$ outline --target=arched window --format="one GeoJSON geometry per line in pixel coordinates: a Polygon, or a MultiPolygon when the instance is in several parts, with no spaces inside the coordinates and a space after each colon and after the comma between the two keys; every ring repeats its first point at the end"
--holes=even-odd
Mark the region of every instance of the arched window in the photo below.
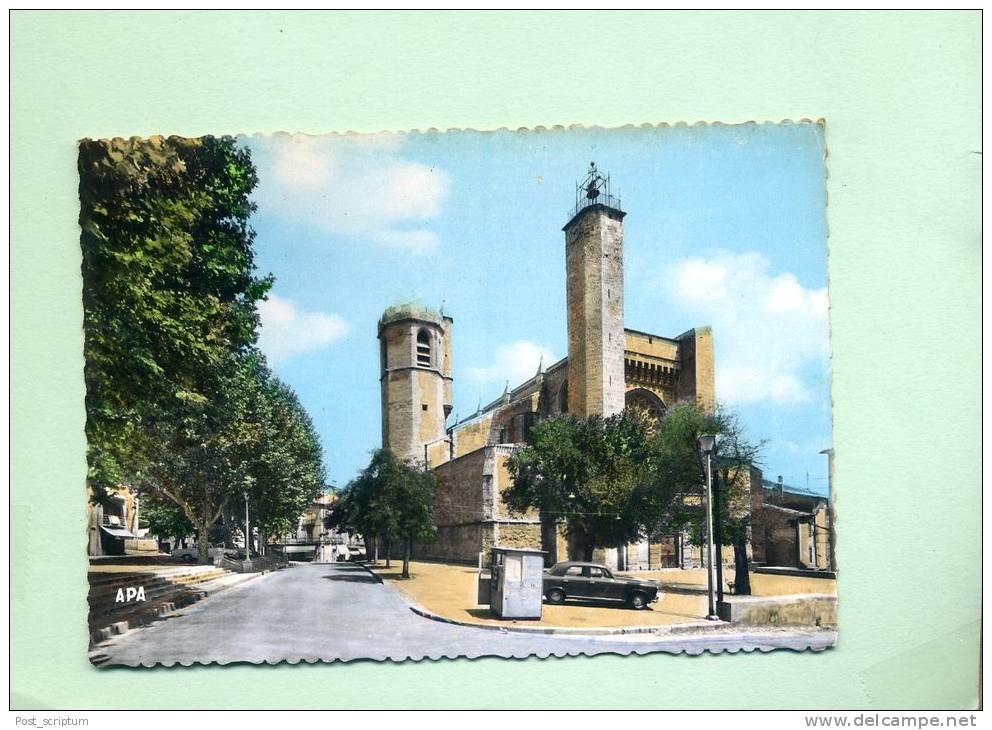
{"type": "Polygon", "coordinates": [[[558,391],[556,407],[559,413],[564,414],[568,413],[568,381],[564,380],[558,391]]]}
{"type": "Polygon", "coordinates": [[[664,415],[667,409],[663,401],[653,392],[644,388],[637,388],[626,392],[625,397],[625,407],[629,410],[643,416],[648,424],[649,430],[653,432],[658,423],[664,415]]]}
{"type": "Polygon", "coordinates": [[[430,367],[432,363],[430,333],[425,329],[420,329],[417,336],[417,342],[416,365],[423,367],[430,367]]]}

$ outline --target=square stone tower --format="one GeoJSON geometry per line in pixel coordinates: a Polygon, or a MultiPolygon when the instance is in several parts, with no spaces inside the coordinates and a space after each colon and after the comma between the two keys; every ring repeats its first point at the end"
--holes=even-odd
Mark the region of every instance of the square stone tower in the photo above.
{"type": "Polygon", "coordinates": [[[623,213],[619,199],[611,195],[609,178],[601,175],[592,162],[585,179],[577,185],[575,207],[571,218],[563,229],[566,241],[566,283],[568,346],[568,376],[567,399],[569,413],[582,417],[596,414],[607,416],[623,411],[625,404],[623,297],[623,213]]]}

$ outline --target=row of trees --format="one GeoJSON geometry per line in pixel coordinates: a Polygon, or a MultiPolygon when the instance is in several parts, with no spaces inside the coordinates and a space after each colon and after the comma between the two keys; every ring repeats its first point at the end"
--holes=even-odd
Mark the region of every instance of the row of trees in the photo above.
{"type": "Polygon", "coordinates": [[[291,389],[272,375],[256,346],[257,306],[272,286],[272,278],[257,276],[249,218],[255,207],[249,198],[258,180],[249,153],[230,138],[164,138],[82,141],[79,152],[88,460],[88,476],[96,502],[107,498],[107,490],[126,484],[142,495],[143,513],[154,532],[164,535],[198,534],[201,562],[207,559],[208,530],[225,515],[236,524],[243,493],[248,495],[256,524],[264,531],[279,532],[290,528],[307,504],[322,491],[325,479],[321,450],[312,422],[291,389]]]}
{"type": "Polygon", "coordinates": [[[704,515],[700,495],[706,472],[696,442],[702,433],[718,434],[713,476],[716,499],[713,504],[717,542],[734,547],[736,592],[750,593],[746,559],[750,468],[757,461],[761,445],[747,441],[735,415],[722,411],[710,415],[688,404],[671,409],[658,423],[648,422],[640,412],[629,410],[609,418],[561,416],[538,424],[531,430],[528,446],[513,456],[509,462],[512,484],[502,497],[512,510],[538,509],[545,523],[564,522],[571,557],[591,561],[595,548],[614,547],[660,534],[686,531],[697,545],[704,541],[701,531],[704,515]]]}
{"type": "Polygon", "coordinates": [[[409,564],[414,540],[430,538],[434,532],[431,515],[437,482],[433,473],[401,461],[388,449],[380,449],[373,452],[369,465],[340,491],[326,518],[329,527],[363,536],[366,542],[366,553],[369,558],[378,560],[378,543],[384,542],[388,561],[392,543],[401,543],[403,550],[402,578],[409,578],[409,564]]]}
{"type": "MultiPolygon", "coordinates": [[[[700,496],[706,473],[697,443],[701,434],[718,434],[713,461],[715,542],[735,549],[735,592],[750,593],[747,554],[751,467],[758,461],[761,444],[748,441],[736,416],[722,409],[711,415],[689,404],[674,407],[657,423],[647,420],[641,412],[630,410],[605,419],[596,416],[584,419],[566,415],[547,420],[531,428],[527,446],[510,459],[508,467],[513,481],[501,497],[512,511],[538,510],[545,524],[541,534],[553,534],[559,523],[564,526],[571,558],[590,561],[596,548],[614,547],[658,535],[687,531],[693,543],[702,544],[703,505],[700,496]]],[[[437,483],[434,474],[400,460],[386,449],[375,450],[368,466],[341,491],[327,518],[328,526],[364,536],[368,558],[378,560],[378,545],[384,543],[388,559],[390,543],[403,543],[403,577],[408,577],[412,542],[433,536],[431,513],[437,483]]]]}

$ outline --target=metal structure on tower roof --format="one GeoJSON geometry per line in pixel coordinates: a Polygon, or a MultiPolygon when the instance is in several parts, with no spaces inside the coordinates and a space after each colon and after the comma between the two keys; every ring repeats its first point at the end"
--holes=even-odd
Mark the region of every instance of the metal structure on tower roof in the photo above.
{"type": "Polygon", "coordinates": [[[601,205],[623,213],[619,192],[615,197],[612,193],[609,174],[603,175],[597,168],[595,162],[591,162],[584,178],[576,184],[575,199],[575,204],[568,216],[570,221],[583,210],[590,207],[601,205]]]}

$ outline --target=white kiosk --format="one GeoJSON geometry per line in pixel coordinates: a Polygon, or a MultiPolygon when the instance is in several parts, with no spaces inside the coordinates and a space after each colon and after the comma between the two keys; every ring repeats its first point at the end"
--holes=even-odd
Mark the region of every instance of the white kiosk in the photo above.
{"type": "Polygon", "coordinates": [[[542,618],[543,598],[543,585],[544,551],[501,547],[492,549],[490,584],[490,610],[499,617],[510,619],[538,619],[542,618]]]}

